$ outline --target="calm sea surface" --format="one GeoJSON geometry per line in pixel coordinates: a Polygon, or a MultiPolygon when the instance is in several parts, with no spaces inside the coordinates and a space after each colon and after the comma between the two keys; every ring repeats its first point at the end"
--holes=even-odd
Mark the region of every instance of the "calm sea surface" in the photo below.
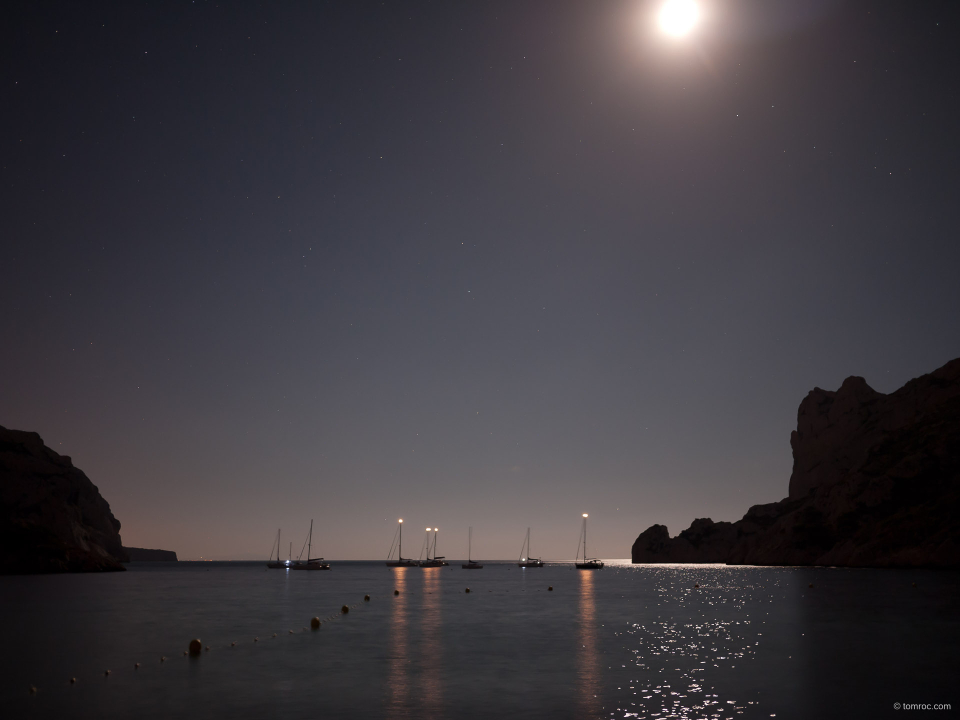
{"type": "Polygon", "coordinates": [[[484,570],[387,568],[380,562],[335,562],[331,572],[266,571],[263,563],[133,563],[127,573],[0,578],[4,644],[0,662],[0,701],[4,717],[120,718],[600,718],[876,718],[930,713],[894,709],[894,703],[951,703],[953,710],[931,713],[944,718],[960,711],[960,574],[951,572],[692,566],[634,566],[614,560],[603,571],[579,571],[563,564],[524,570],[507,563],[486,563],[484,570]],[[196,659],[182,655],[194,636],[210,648],[196,659]],[[314,615],[324,621],[319,631],[304,630],[314,615]]]}

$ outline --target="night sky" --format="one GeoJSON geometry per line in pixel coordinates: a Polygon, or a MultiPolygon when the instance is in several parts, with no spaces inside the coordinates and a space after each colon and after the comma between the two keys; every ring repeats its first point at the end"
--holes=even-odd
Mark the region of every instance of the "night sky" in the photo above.
{"type": "Polygon", "coordinates": [[[789,441],[799,403],[814,386],[833,390],[854,373],[886,393],[960,355],[960,56],[960,5],[950,2],[701,1],[702,22],[685,38],[659,31],[656,2],[511,2],[267,3],[21,3],[7,9],[0,33],[2,180],[0,240],[0,425],[33,431],[86,472],[110,503],[126,545],[175,549],[182,559],[265,559],[278,526],[297,554],[313,517],[315,553],[334,559],[381,558],[403,516],[405,555],[417,556],[425,525],[440,527],[439,554],[465,558],[470,524],[475,558],[516,558],[529,525],[535,556],[573,559],[583,511],[590,513],[590,555],[624,558],[637,534],[657,521],[676,534],[698,516],[734,521],[752,505],[785,497],[792,463],[789,441]]]}

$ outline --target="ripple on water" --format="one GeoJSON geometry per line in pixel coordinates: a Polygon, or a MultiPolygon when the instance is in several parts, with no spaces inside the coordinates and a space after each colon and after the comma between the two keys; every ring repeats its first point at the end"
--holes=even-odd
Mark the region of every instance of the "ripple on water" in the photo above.
{"type": "Polygon", "coordinates": [[[743,718],[745,713],[760,717],[761,711],[756,700],[738,700],[723,696],[724,685],[711,676],[754,662],[761,637],[746,612],[747,607],[768,601],[770,587],[757,587],[741,572],[739,578],[727,568],[698,569],[645,568],[656,581],[652,591],[659,613],[654,617],[628,623],[625,631],[617,633],[624,642],[621,649],[630,656],[631,664],[622,664],[622,671],[630,676],[616,687],[614,717],[635,718],[743,718]]]}

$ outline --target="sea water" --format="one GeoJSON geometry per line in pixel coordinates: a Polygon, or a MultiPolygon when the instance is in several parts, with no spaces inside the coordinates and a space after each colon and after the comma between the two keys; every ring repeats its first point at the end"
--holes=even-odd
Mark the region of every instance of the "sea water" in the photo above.
{"type": "Polygon", "coordinates": [[[568,563],[521,570],[515,563],[486,563],[482,570],[462,570],[457,562],[443,568],[388,568],[381,562],[333,562],[330,572],[267,570],[264,563],[132,563],[126,573],[1,577],[0,595],[4,642],[0,662],[0,701],[4,717],[123,718],[845,718],[903,717],[894,703],[945,705],[960,713],[960,573],[884,570],[637,565],[612,560],[604,570],[576,570],[568,563]],[[206,646],[198,658],[183,654],[194,637],[206,646]],[[309,630],[313,616],[322,619],[320,630],[309,630]]]}

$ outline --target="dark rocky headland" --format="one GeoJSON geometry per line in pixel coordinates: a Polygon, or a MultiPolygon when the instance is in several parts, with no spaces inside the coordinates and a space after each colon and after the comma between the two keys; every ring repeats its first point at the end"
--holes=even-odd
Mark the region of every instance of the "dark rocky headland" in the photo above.
{"type": "Polygon", "coordinates": [[[121,563],[128,560],[119,535],[120,523],[113,515],[107,502],[84,473],[73,465],[69,457],[60,455],[45,445],[37,433],[12,430],[0,426],[0,573],[12,574],[125,570],[121,563]]]}
{"type": "Polygon", "coordinates": [[[929,374],[916,378],[888,396],[875,391],[860,377],[848,377],[836,392],[813,389],[799,405],[797,430],[790,434],[794,460],[788,497],[779,502],[751,507],[741,520],[731,523],[701,518],[673,539],[664,525],[652,525],[637,538],[632,548],[633,563],[686,563],[719,562],[732,564],[960,568],[960,358],[929,374]]]}

